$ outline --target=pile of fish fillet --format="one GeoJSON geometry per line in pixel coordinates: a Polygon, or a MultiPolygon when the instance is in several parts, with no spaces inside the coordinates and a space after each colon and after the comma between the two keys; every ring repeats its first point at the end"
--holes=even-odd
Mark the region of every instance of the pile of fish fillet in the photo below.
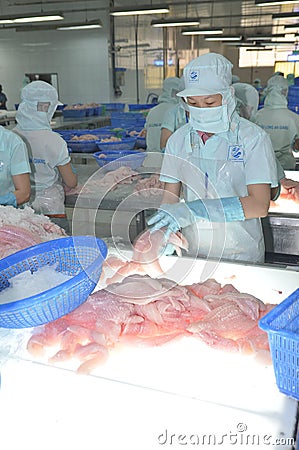
{"type": "Polygon", "coordinates": [[[0,206],[0,259],[25,248],[47,241],[67,236],[64,230],[52,222],[46,216],[36,214],[32,208],[26,207],[23,209],[19,208],[17,209],[12,206],[0,206]]]}
{"type": "MultiPolygon", "coordinates": [[[[58,365],[70,360],[75,363],[78,374],[90,374],[105,362],[114,349],[124,345],[153,346],[162,345],[172,340],[190,336],[197,338],[209,347],[224,351],[257,356],[270,361],[269,347],[267,334],[258,327],[258,320],[276,305],[266,304],[252,295],[240,292],[231,284],[222,285],[214,279],[210,278],[205,281],[183,286],[163,277],[163,271],[159,262],[159,252],[163,238],[163,230],[153,233],[147,231],[141,235],[135,244],[132,260],[125,262],[113,257],[108,258],[103,268],[103,273],[106,278],[106,286],[90,295],[85,303],[72,312],[53,322],[35,328],[27,344],[27,351],[36,358],[47,358],[49,362],[58,365]],[[114,276],[108,278],[106,272],[106,265],[115,268],[114,276]]],[[[187,249],[188,243],[179,232],[169,238],[179,254],[181,248],[187,249]]]]}

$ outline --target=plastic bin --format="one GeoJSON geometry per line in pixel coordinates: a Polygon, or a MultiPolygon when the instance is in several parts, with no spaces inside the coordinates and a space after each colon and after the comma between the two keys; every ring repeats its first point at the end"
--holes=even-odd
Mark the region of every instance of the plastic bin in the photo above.
{"type": "Polygon", "coordinates": [[[129,111],[138,111],[147,110],[152,108],[158,105],[156,104],[128,104],[128,107],[129,111]]]}
{"type": "Polygon", "coordinates": [[[280,391],[288,396],[299,400],[299,288],[287,298],[273,309],[259,321],[260,328],[267,332],[270,346],[272,360],[274,368],[277,386],[280,391]]]}
{"type": "Polygon", "coordinates": [[[130,137],[128,138],[124,138],[119,141],[115,142],[111,141],[112,142],[101,142],[97,141],[97,146],[100,151],[104,152],[112,150],[133,150],[136,144],[137,137],[130,137]]]}
{"type": "Polygon", "coordinates": [[[85,117],[86,115],[86,109],[68,109],[66,110],[62,110],[62,114],[64,118],[78,118],[85,117]]]}

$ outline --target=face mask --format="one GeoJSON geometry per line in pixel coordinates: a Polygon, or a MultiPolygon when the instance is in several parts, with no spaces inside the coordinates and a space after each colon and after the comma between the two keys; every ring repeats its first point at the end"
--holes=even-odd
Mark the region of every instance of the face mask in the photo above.
{"type": "Polygon", "coordinates": [[[227,105],[223,105],[218,107],[202,108],[195,107],[188,105],[188,109],[190,114],[189,121],[190,125],[196,130],[213,133],[217,133],[224,132],[228,131],[229,127],[229,123],[227,105]]]}

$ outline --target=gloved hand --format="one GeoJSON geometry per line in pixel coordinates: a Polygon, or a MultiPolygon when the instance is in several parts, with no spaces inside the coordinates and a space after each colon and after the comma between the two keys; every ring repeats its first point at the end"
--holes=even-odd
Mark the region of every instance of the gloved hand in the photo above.
{"type": "Polygon", "coordinates": [[[175,251],[175,246],[173,244],[169,243],[168,243],[165,248],[163,252],[163,255],[168,256],[173,255],[175,251]]]}
{"type": "Polygon", "coordinates": [[[171,233],[195,223],[197,220],[202,219],[209,220],[213,222],[228,222],[245,220],[243,209],[239,197],[225,197],[227,198],[201,200],[197,200],[190,202],[181,202],[173,204],[162,204],[158,213],[157,213],[147,221],[149,225],[155,224],[151,231],[152,232],[164,227],[168,227],[164,237],[168,238],[171,233]]]}
{"type": "Polygon", "coordinates": [[[15,207],[16,209],[17,207],[17,200],[15,195],[11,192],[8,193],[1,196],[0,197],[0,205],[6,206],[10,205],[15,207]]]}

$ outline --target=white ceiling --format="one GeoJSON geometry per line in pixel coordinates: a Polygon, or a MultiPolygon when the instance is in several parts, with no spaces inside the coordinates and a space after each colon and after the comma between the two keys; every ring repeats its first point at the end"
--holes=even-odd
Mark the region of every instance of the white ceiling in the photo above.
{"type": "MultiPolygon", "coordinates": [[[[141,27],[150,27],[151,20],[164,18],[178,17],[199,18],[201,22],[200,27],[223,27],[225,34],[239,34],[246,36],[283,31],[283,27],[276,23],[273,28],[272,14],[282,11],[286,12],[299,10],[299,1],[296,5],[272,6],[256,6],[254,0],[193,0],[187,1],[179,0],[161,1],[168,4],[171,10],[169,14],[150,16],[139,16],[138,20],[141,27]]],[[[4,0],[0,0],[0,20],[2,16],[44,13],[64,13],[64,23],[82,22],[104,18],[109,11],[109,0],[4,0]]],[[[155,0],[115,0],[114,7],[131,6],[158,5],[162,3],[155,0]]],[[[136,17],[115,18],[115,25],[120,29],[132,26],[132,20],[136,20],[136,17]]],[[[56,25],[52,23],[29,25],[34,29],[43,26],[56,25]]],[[[10,28],[12,25],[0,25],[0,28],[10,28]]],[[[111,5],[114,1],[110,0],[111,5]]],[[[295,20],[290,22],[299,22],[295,20]]]]}

